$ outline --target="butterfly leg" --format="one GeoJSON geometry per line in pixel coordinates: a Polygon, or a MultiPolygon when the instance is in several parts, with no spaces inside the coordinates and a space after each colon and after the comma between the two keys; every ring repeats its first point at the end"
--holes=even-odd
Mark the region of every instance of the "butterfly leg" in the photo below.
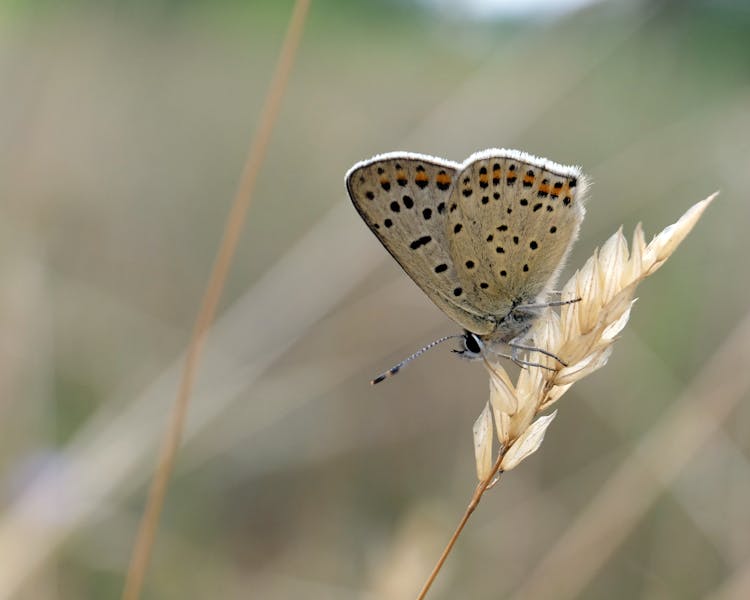
{"type": "Polygon", "coordinates": [[[511,360],[517,365],[522,368],[535,367],[545,369],[551,371],[555,371],[555,369],[546,365],[539,363],[532,362],[524,360],[525,359],[515,358],[515,359],[511,357],[511,360]]]}
{"type": "Polygon", "coordinates": [[[579,302],[583,299],[581,297],[569,300],[564,300],[548,302],[539,304],[521,305],[515,307],[514,310],[538,309],[552,307],[556,307],[575,303],[579,302]]]}
{"type": "Polygon", "coordinates": [[[522,350],[534,352],[538,352],[555,360],[566,368],[569,364],[557,355],[544,349],[533,346],[529,346],[517,343],[512,340],[507,344],[512,348],[512,360],[516,361],[518,359],[519,353],[522,350]]]}
{"type": "MultiPolygon", "coordinates": [[[[555,369],[543,364],[534,362],[527,361],[521,358],[518,350],[526,348],[539,351],[545,354],[545,352],[533,347],[525,347],[521,346],[517,349],[511,342],[509,345],[512,349],[511,354],[507,354],[488,348],[487,347],[487,352],[499,357],[508,359],[521,368],[533,367],[537,367],[549,370],[554,372],[555,369]]],[[[555,356],[550,353],[553,358],[555,356]]]]}

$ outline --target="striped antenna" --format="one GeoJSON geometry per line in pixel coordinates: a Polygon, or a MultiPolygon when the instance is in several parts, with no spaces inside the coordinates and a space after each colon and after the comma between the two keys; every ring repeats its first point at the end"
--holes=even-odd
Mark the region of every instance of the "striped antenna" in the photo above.
{"type": "Polygon", "coordinates": [[[405,365],[434,347],[448,340],[452,339],[463,338],[465,335],[448,335],[440,338],[428,344],[400,362],[385,372],[373,379],[370,383],[374,385],[397,374],[405,365]]]}

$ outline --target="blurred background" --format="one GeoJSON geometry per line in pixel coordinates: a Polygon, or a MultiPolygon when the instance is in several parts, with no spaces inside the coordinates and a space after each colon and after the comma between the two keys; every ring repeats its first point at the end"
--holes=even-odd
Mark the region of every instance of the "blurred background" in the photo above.
{"type": "MultiPolygon", "coordinates": [[[[485,496],[435,584],[429,598],[750,598],[750,284],[747,261],[750,251],[750,5],[743,0],[634,2],[465,0],[373,1],[315,0],[231,277],[201,368],[147,583],[144,598],[413,598],[462,514],[476,483],[471,426],[489,397],[483,367],[457,360],[442,346],[375,389],[368,380],[431,339],[457,330],[405,276],[359,219],[345,194],[343,176],[352,164],[379,152],[410,149],[459,161],[485,147],[519,148],[565,164],[581,164],[594,182],[581,235],[562,281],[622,224],[628,237],[639,220],[650,237],[717,188],[722,194],[664,268],[639,288],[640,299],[608,366],[569,391],[540,451],[485,496]]],[[[183,355],[292,7],[292,1],[162,2],[1,2],[0,12],[0,598],[118,598],[183,355]]]]}

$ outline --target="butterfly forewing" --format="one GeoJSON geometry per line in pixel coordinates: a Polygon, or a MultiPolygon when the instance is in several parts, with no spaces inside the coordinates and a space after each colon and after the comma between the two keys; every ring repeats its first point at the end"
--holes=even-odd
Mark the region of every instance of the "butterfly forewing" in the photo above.
{"type": "Polygon", "coordinates": [[[346,182],[349,194],[357,210],[376,236],[407,273],[414,280],[433,302],[461,326],[479,333],[489,332],[489,326],[471,304],[466,302],[464,293],[450,254],[446,236],[446,218],[450,208],[448,203],[459,164],[430,157],[407,153],[390,153],[355,165],[347,175],[346,182]]]}
{"type": "Polygon", "coordinates": [[[577,168],[563,166],[516,151],[489,150],[470,157],[456,176],[456,182],[448,206],[457,206],[453,212],[449,211],[446,226],[446,235],[458,278],[476,310],[496,318],[505,317],[515,305],[535,303],[554,283],[554,279],[577,235],[584,213],[581,197],[584,182],[577,168]]]}

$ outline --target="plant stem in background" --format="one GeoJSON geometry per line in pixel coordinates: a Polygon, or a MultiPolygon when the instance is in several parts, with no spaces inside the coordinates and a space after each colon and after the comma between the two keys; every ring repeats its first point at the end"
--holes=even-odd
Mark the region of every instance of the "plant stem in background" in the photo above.
{"type": "Polygon", "coordinates": [[[277,64],[260,117],[258,130],[252,142],[227,221],[188,348],[177,396],[164,437],[133,551],[123,593],[123,600],[137,600],[140,596],[169,482],[183,433],[191,393],[208,331],[211,326],[241,234],[254,189],[280,109],[281,103],[304,27],[311,0],[296,0],[277,64]]]}

